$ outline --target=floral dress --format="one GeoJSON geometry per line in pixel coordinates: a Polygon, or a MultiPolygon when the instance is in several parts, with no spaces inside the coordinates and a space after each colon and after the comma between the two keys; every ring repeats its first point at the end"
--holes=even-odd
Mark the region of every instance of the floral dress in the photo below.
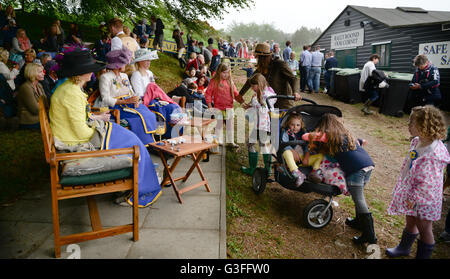
{"type": "Polygon", "coordinates": [[[335,162],[332,161],[335,161],[327,156],[325,156],[325,158],[321,163],[319,168],[322,172],[322,176],[323,176],[322,182],[327,184],[336,186],[340,189],[343,194],[348,196],[350,194],[347,189],[346,183],[345,174],[340,167],[339,163],[335,162]]]}
{"type": "Polygon", "coordinates": [[[450,161],[450,156],[442,141],[436,140],[430,145],[419,148],[420,139],[417,137],[411,141],[409,152],[403,163],[397,183],[393,191],[392,200],[387,210],[388,214],[393,215],[405,215],[418,217],[425,220],[436,221],[440,219],[442,207],[443,175],[443,171],[445,167],[450,161]]]}

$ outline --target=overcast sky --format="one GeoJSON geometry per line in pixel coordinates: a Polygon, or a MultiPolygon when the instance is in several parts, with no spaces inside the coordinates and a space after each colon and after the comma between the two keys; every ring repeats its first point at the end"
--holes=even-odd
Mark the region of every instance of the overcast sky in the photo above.
{"type": "Polygon", "coordinates": [[[450,11],[450,0],[370,0],[346,0],[342,1],[338,0],[318,0],[314,1],[292,0],[255,0],[255,5],[249,9],[238,11],[231,11],[224,16],[224,20],[217,21],[213,20],[207,20],[215,29],[222,29],[226,28],[234,21],[238,23],[246,23],[255,22],[259,24],[268,23],[273,23],[275,27],[287,33],[292,33],[303,25],[309,28],[319,27],[323,30],[327,28],[331,23],[343,10],[348,5],[355,5],[382,8],[395,8],[399,6],[412,7],[419,7],[426,10],[443,11],[450,11]]]}

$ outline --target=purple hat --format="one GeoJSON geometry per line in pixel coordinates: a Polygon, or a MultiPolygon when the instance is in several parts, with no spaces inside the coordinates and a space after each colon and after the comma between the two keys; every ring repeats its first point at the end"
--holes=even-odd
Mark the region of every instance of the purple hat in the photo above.
{"type": "Polygon", "coordinates": [[[106,68],[111,69],[116,69],[121,68],[126,65],[129,64],[132,58],[132,52],[128,49],[125,47],[121,48],[123,49],[117,50],[113,50],[107,53],[106,56],[108,62],[106,68]]]}

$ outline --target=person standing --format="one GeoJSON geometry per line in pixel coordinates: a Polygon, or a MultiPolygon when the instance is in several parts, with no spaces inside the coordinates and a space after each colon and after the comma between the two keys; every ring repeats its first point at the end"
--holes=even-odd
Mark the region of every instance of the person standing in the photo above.
{"type": "MultiPolygon", "coordinates": [[[[287,63],[279,59],[274,58],[270,49],[270,45],[265,43],[259,43],[255,48],[255,55],[257,59],[257,68],[254,73],[261,73],[266,79],[272,89],[279,95],[294,96],[296,101],[302,100],[298,90],[298,84],[295,77],[292,72],[287,63]]],[[[294,106],[294,101],[285,99],[276,99],[275,108],[284,109],[288,109],[294,106]]],[[[250,79],[249,78],[241,89],[239,94],[243,96],[251,88],[250,79]]]]}
{"type": "Polygon", "coordinates": [[[298,69],[299,71],[299,64],[297,60],[295,60],[295,56],[296,54],[293,50],[290,54],[289,59],[288,58],[287,62],[292,71],[295,77],[297,74],[298,69]]]}
{"type": "Polygon", "coordinates": [[[329,52],[329,57],[326,59],[324,67],[325,69],[324,78],[326,83],[326,87],[324,93],[327,93],[330,89],[330,82],[331,74],[330,69],[335,68],[338,66],[338,62],[336,58],[334,56],[334,52],[332,51],[329,52]]]}
{"type": "Polygon", "coordinates": [[[273,46],[273,50],[272,50],[274,59],[280,59],[281,61],[280,47],[278,43],[274,43],[273,46]]]}
{"type": "Polygon", "coordinates": [[[158,45],[160,47],[160,51],[163,52],[163,48],[164,30],[165,26],[160,18],[157,18],[156,20],[156,24],[155,37],[153,43],[153,48],[156,49],[158,45]]]}
{"type": "Polygon", "coordinates": [[[441,140],[445,139],[447,129],[444,116],[440,110],[430,104],[422,107],[413,107],[409,120],[409,131],[412,137],[409,153],[404,160],[397,183],[393,191],[391,202],[387,210],[388,215],[405,215],[405,225],[400,243],[395,248],[386,248],[386,254],[390,257],[408,256],[416,239],[420,233],[420,238],[417,243],[416,259],[430,259],[434,248],[435,241],[432,229],[433,221],[437,221],[441,218],[444,169],[450,161],[450,155],[441,140]]]}
{"type": "MultiPolygon", "coordinates": [[[[303,47],[303,52],[301,53],[300,60],[300,66],[301,64],[300,71],[300,75],[301,73],[300,80],[300,89],[303,93],[305,90],[305,88],[308,84],[308,77],[311,66],[311,54],[310,52],[311,46],[305,45],[303,47]]],[[[308,89],[311,91],[311,88],[308,89]]]]}
{"type": "Polygon", "coordinates": [[[288,61],[290,60],[290,56],[292,51],[291,44],[291,42],[290,41],[286,41],[286,47],[283,51],[283,60],[287,62],[288,61]]]}
{"type": "Polygon", "coordinates": [[[212,54],[212,52],[214,48],[213,43],[214,43],[214,39],[212,38],[208,38],[208,46],[206,47],[212,54]]]}
{"type": "Polygon", "coordinates": [[[206,66],[207,65],[209,65],[211,61],[212,57],[212,53],[208,48],[204,47],[204,43],[203,42],[199,42],[198,45],[200,50],[200,54],[202,54],[204,58],[206,66]]]}
{"type": "MultiPolygon", "coordinates": [[[[367,79],[371,76],[373,71],[376,70],[375,64],[376,65],[379,61],[380,57],[378,54],[374,54],[369,57],[369,61],[365,64],[362,70],[359,85],[359,90],[361,91],[365,91],[364,85],[365,85],[367,79]]],[[[378,94],[377,90],[372,88],[368,88],[367,90],[367,94],[368,98],[364,105],[362,109],[362,112],[366,115],[373,114],[373,112],[369,110],[370,105],[378,99],[378,94]]]]}
{"type": "Polygon", "coordinates": [[[175,41],[176,42],[178,55],[177,56],[181,68],[185,68],[187,65],[187,63],[184,58],[184,53],[186,49],[184,42],[179,29],[175,29],[173,32],[173,36],[172,37],[175,41]]]}
{"type": "Polygon", "coordinates": [[[131,37],[126,35],[123,30],[123,23],[121,19],[117,18],[113,18],[113,19],[109,21],[109,28],[111,33],[113,37],[111,40],[111,51],[117,50],[121,50],[123,45],[124,46],[132,52],[132,56],[134,59],[134,52],[141,47],[139,45],[136,41],[136,40],[131,37]]]}
{"type": "Polygon", "coordinates": [[[428,59],[426,55],[417,55],[414,60],[414,65],[416,69],[411,82],[410,90],[408,95],[407,110],[411,110],[411,107],[417,106],[421,106],[429,104],[436,106],[442,97],[439,89],[440,81],[440,76],[438,68],[431,63],[428,59]]]}
{"type": "Polygon", "coordinates": [[[319,93],[320,85],[320,79],[322,64],[324,59],[324,55],[320,51],[320,47],[318,44],[315,48],[315,51],[311,53],[311,65],[310,72],[308,76],[308,85],[311,90],[312,88],[312,93],[319,93]]]}

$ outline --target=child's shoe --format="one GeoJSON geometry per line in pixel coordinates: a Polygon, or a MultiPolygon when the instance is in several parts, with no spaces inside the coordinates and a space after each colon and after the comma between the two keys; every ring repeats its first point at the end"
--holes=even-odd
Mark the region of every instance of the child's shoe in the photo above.
{"type": "Polygon", "coordinates": [[[295,183],[296,187],[300,187],[303,183],[306,178],[306,177],[302,172],[297,169],[293,171],[292,174],[295,178],[296,179],[295,183]]]}
{"type": "Polygon", "coordinates": [[[319,169],[317,170],[313,170],[308,176],[308,180],[312,182],[318,184],[316,183],[321,183],[323,179],[322,171],[319,169]]]}

